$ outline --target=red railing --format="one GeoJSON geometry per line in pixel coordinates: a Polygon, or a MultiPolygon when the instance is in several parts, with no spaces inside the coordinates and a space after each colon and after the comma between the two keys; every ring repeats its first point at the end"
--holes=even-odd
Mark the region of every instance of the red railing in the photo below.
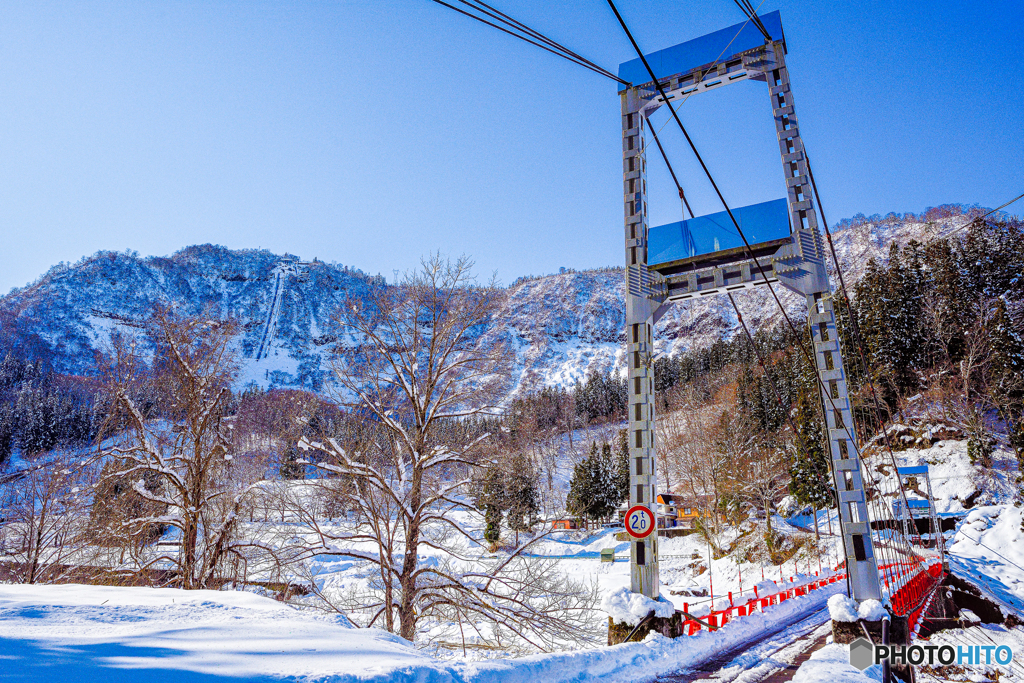
{"type": "MultiPolygon", "coordinates": [[[[927,604],[929,597],[942,580],[943,572],[941,563],[937,558],[927,560],[924,564],[917,562],[901,562],[879,567],[895,615],[908,617],[910,631],[913,631],[927,604]],[[918,569],[912,574],[911,569],[918,569]]],[[[811,591],[845,580],[846,574],[841,572],[806,583],[792,586],[767,595],[759,595],[757,588],[753,588],[754,596],[736,603],[732,592],[728,593],[729,606],[719,610],[713,610],[705,615],[695,615],[696,619],[685,618],[682,631],[686,635],[693,635],[702,630],[714,630],[723,626],[731,620],[759,612],[763,613],[768,608],[794,598],[806,595],[811,591]]],[[[689,603],[684,603],[684,612],[689,613],[689,603]]]]}
{"type": "Polygon", "coordinates": [[[889,593],[889,599],[894,614],[908,617],[908,628],[912,632],[927,603],[927,599],[941,582],[944,574],[942,565],[938,558],[929,558],[922,562],[902,562],[880,567],[883,576],[889,575],[883,580],[889,593]]]}
{"type": "MultiPolygon", "coordinates": [[[[806,583],[786,588],[764,596],[758,595],[758,589],[754,588],[754,596],[739,604],[735,604],[732,592],[728,594],[729,607],[719,610],[712,610],[709,614],[697,617],[700,621],[688,618],[683,621],[683,634],[692,636],[702,629],[714,630],[723,626],[734,618],[747,616],[756,612],[763,612],[769,607],[797,597],[806,595],[810,592],[846,579],[845,573],[838,573],[806,583]]],[[[684,603],[684,612],[689,613],[689,603],[684,603]]]]}

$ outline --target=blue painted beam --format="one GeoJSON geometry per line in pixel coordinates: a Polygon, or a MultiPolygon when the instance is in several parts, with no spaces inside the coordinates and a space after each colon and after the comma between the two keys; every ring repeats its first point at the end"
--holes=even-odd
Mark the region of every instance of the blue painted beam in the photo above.
{"type": "MultiPolygon", "coordinates": [[[[724,63],[741,53],[765,45],[765,38],[752,22],[743,22],[677,45],[645,55],[655,74],[660,78],[688,72],[698,67],[717,62],[724,63]]],[[[641,59],[637,58],[619,65],[618,77],[635,85],[641,85],[652,81],[641,59]]],[[[774,40],[784,40],[779,10],[758,17],[774,40]]],[[[624,91],[626,86],[619,84],[618,91],[624,91]]]]}
{"type": "MultiPolygon", "coordinates": [[[[669,224],[650,228],[648,235],[648,263],[651,268],[674,261],[745,246],[726,211],[669,224]]],[[[733,209],[733,214],[751,246],[758,244],[788,237],[790,233],[789,214],[786,198],[733,209]]]]}

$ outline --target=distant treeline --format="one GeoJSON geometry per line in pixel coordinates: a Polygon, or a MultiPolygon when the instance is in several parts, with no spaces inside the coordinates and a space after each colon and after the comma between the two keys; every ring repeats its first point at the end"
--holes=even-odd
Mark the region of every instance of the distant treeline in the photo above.
{"type": "Polygon", "coordinates": [[[95,409],[94,393],[88,384],[79,378],[68,378],[57,375],[48,369],[43,361],[31,361],[20,358],[8,349],[0,363],[0,466],[9,458],[14,447],[25,453],[36,453],[46,451],[58,446],[86,443],[95,436],[102,418],[95,409]]]}

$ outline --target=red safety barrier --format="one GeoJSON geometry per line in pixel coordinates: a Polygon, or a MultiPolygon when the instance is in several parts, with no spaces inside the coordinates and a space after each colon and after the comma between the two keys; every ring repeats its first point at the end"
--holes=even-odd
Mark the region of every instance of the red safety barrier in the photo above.
{"type": "MultiPolygon", "coordinates": [[[[716,630],[735,618],[746,616],[759,611],[763,613],[767,607],[779,604],[788,599],[806,595],[811,591],[830,585],[845,578],[845,574],[836,574],[811,582],[802,586],[791,587],[765,596],[758,595],[756,586],[754,590],[755,596],[738,605],[734,603],[734,597],[732,592],[728,593],[729,607],[719,610],[714,610],[700,620],[686,619],[683,623],[683,634],[688,635],[693,635],[703,629],[716,630]]],[[[684,612],[689,613],[689,604],[684,602],[684,612]]]]}
{"type": "Polygon", "coordinates": [[[882,571],[891,569],[890,574],[895,577],[884,581],[890,593],[890,603],[895,614],[899,616],[907,616],[909,627],[912,630],[922,614],[933,591],[941,582],[944,573],[941,563],[937,558],[931,558],[922,569],[917,563],[901,562],[881,567],[882,571]],[[911,575],[906,569],[917,569],[911,575]]]}

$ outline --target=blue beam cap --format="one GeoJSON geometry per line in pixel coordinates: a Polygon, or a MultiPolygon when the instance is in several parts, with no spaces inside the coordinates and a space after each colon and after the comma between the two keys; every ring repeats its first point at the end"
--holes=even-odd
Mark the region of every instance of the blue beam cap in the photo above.
{"type": "MultiPolygon", "coordinates": [[[[651,228],[648,233],[648,262],[651,267],[693,257],[745,246],[727,212],[724,211],[651,228]]],[[[790,233],[789,211],[786,198],[732,209],[732,213],[751,246],[789,237],[790,233]]]]}
{"type": "MultiPolygon", "coordinates": [[[[728,61],[738,54],[765,45],[765,38],[756,26],[748,20],[683,43],[645,55],[656,76],[660,78],[688,72],[701,66],[728,61]]],[[[641,85],[652,82],[649,74],[640,59],[637,58],[619,65],[618,77],[635,85],[641,85]]],[[[772,39],[784,41],[780,12],[776,11],[758,16],[772,39]]],[[[619,83],[618,91],[623,91],[627,87],[619,83]]]]}

